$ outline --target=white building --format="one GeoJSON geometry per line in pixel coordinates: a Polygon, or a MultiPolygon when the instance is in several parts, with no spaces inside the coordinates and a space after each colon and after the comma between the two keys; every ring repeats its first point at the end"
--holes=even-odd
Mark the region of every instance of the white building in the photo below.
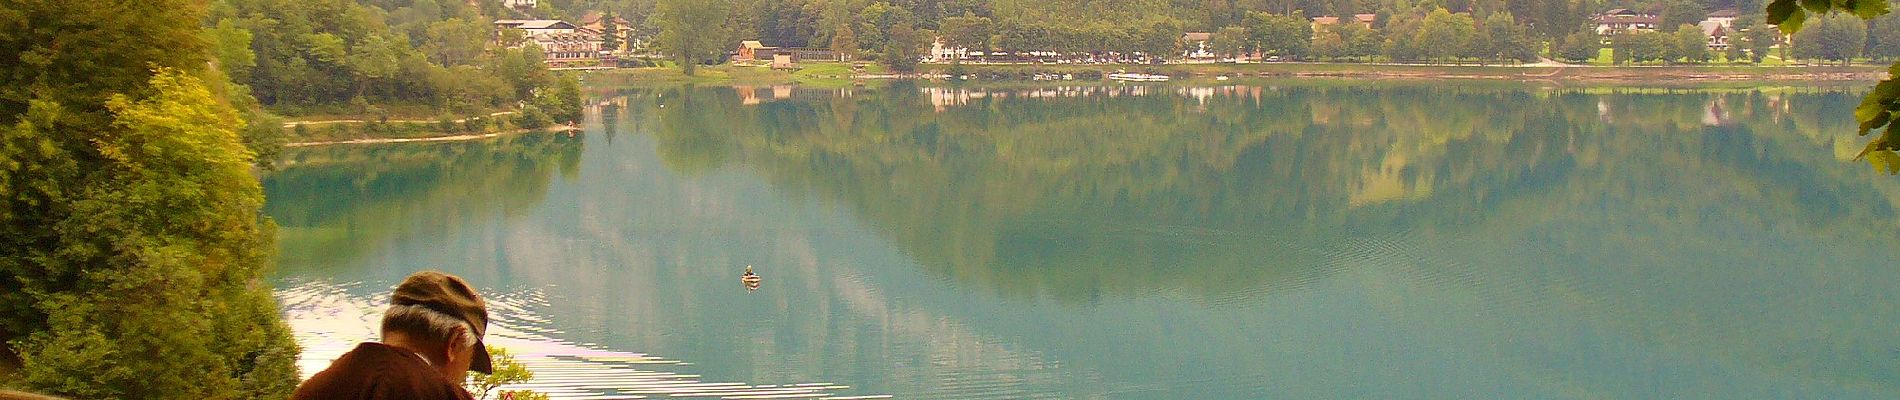
{"type": "Polygon", "coordinates": [[[543,34],[574,33],[580,28],[573,24],[559,20],[497,20],[493,23],[497,29],[519,29],[524,31],[524,36],[533,36],[543,34]]]}
{"type": "Polygon", "coordinates": [[[533,8],[537,6],[537,0],[501,0],[503,6],[506,7],[521,9],[526,8],[533,8]]]}

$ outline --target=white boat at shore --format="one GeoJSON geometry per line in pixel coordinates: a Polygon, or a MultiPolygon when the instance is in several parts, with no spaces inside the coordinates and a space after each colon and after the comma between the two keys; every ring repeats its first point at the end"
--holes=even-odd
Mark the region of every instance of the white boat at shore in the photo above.
{"type": "Polygon", "coordinates": [[[1170,80],[1170,76],[1157,74],[1131,73],[1120,72],[1107,74],[1107,78],[1111,80],[1129,82],[1165,82],[1170,80]]]}

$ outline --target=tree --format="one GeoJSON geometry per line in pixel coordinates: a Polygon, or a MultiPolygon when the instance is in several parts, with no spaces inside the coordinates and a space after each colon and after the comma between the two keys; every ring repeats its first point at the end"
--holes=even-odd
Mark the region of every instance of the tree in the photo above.
{"type": "Polygon", "coordinates": [[[1139,52],[1145,54],[1150,64],[1162,64],[1166,58],[1178,54],[1182,45],[1181,40],[1184,34],[1180,22],[1171,18],[1162,18],[1152,22],[1139,32],[1137,47],[1126,53],[1139,52]]]}
{"type": "Polygon", "coordinates": [[[219,21],[214,27],[204,29],[205,42],[212,46],[212,60],[216,62],[219,68],[234,80],[243,80],[256,65],[256,55],[252,48],[253,35],[248,31],[237,26],[229,20],[219,21]]]}
{"type": "Polygon", "coordinates": [[[1379,54],[1382,48],[1383,41],[1378,32],[1364,25],[1353,23],[1337,26],[1334,31],[1340,35],[1345,44],[1344,52],[1339,56],[1351,59],[1355,58],[1363,60],[1379,54]]]}
{"type": "MultiPolygon", "coordinates": [[[[945,18],[941,24],[941,38],[945,47],[953,49],[972,49],[988,52],[988,43],[992,34],[991,21],[988,17],[980,17],[967,14],[963,16],[945,18]]],[[[952,58],[952,63],[959,63],[963,57],[960,53],[958,56],[952,58]]]]}
{"type": "Polygon", "coordinates": [[[1816,24],[1796,34],[1794,41],[1795,57],[1806,59],[1816,59],[1841,62],[1844,66],[1853,58],[1859,56],[1865,45],[1867,32],[1865,22],[1844,14],[1833,13],[1822,16],[1816,24]]]}
{"type": "Polygon", "coordinates": [[[1238,58],[1246,47],[1247,35],[1246,29],[1241,26],[1227,26],[1214,33],[1210,39],[1211,50],[1220,57],[1227,58],[1238,58]]]}
{"type": "Polygon", "coordinates": [[[621,40],[617,18],[612,11],[604,11],[601,15],[601,19],[602,31],[600,49],[607,51],[618,51],[621,47],[621,40]]]}
{"type": "Polygon", "coordinates": [[[1469,14],[1462,13],[1454,14],[1442,8],[1433,11],[1425,17],[1417,34],[1416,43],[1431,43],[1421,49],[1424,57],[1438,61],[1453,57],[1471,54],[1470,50],[1473,46],[1476,29],[1473,19],[1469,14]]]}
{"type": "MultiPolygon", "coordinates": [[[[252,155],[238,139],[243,124],[236,111],[185,70],[161,65],[163,58],[113,60],[131,64],[148,61],[145,84],[91,89],[118,90],[95,103],[58,101],[55,90],[86,90],[86,86],[50,89],[35,96],[25,114],[0,114],[8,123],[0,134],[0,191],[6,192],[7,207],[0,209],[0,246],[8,256],[0,260],[0,337],[22,361],[15,383],[40,392],[80,398],[283,398],[296,385],[296,348],[266,287],[259,282],[270,257],[271,225],[261,214],[262,190],[251,173],[252,155]]],[[[177,68],[199,68],[202,62],[185,61],[177,68]]],[[[166,41],[146,42],[122,37],[129,46],[166,41]]],[[[91,75],[95,83],[114,79],[91,75]]],[[[158,29],[142,33],[180,33],[158,29]]],[[[80,14],[66,18],[103,17],[80,14]]]]}
{"type": "Polygon", "coordinates": [[[1666,32],[1675,32],[1685,25],[1694,26],[1707,18],[1707,9],[1695,0],[1666,0],[1663,5],[1663,10],[1658,17],[1659,23],[1658,27],[1666,32]]]}
{"type": "Polygon", "coordinates": [[[1781,38],[1781,32],[1761,21],[1756,21],[1748,26],[1741,34],[1748,51],[1750,59],[1755,63],[1761,63],[1781,38]]]}
{"type": "Polygon", "coordinates": [[[924,36],[908,23],[902,23],[891,28],[882,53],[880,60],[894,71],[903,72],[910,72],[915,70],[922,54],[924,36]]]}
{"type": "MultiPolygon", "coordinates": [[[[1900,167],[1900,155],[1894,151],[1900,150],[1900,124],[1892,124],[1893,113],[1900,110],[1900,79],[1891,75],[1878,83],[1864,98],[1854,112],[1855,118],[1860,124],[1859,133],[1864,136],[1882,127],[1886,128],[1882,135],[1871,140],[1861,152],[1856,155],[1856,159],[1865,158],[1878,167],[1889,170],[1900,167]]],[[[1887,1],[1860,2],[1829,1],[1800,4],[1795,0],[1775,0],[1767,6],[1767,22],[1778,26],[1782,32],[1799,34],[1803,29],[1809,11],[1820,12],[1841,12],[1850,13],[1863,20],[1875,18],[1889,13],[1887,1]]],[[[1900,62],[1888,69],[1900,69],[1900,62]]],[[[1822,25],[1827,25],[1825,17],[1822,25]]]]}
{"type": "Polygon", "coordinates": [[[1566,62],[1575,63],[1585,63],[1599,55],[1601,47],[1599,36],[1593,32],[1585,31],[1580,31],[1571,34],[1563,40],[1563,45],[1558,53],[1558,57],[1566,62]]]}
{"type": "Polygon", "coordinates": [[[1626,31],[1613,37],[1612,44],[1613,59],[1616,64],[1637,63],[1662,60],[1669,45],[1664,33],[1647,31],[1626,31]]]}
{"type": "Polygon", "coordinates": [[[1322,29],[1317,31],[1308,52],[1315,57],[1334,59],[1343,58],[1346,51],[1346,43],[1344,38],[1332,29],[1322,29]]]}
{"type": "Polygon", "coordinates": [[[1311,24],[1303,17],[1288,15],[1278,15],[1266,13],[1255,13],[1250,16],[1251,23],[1247,30],[1252,35],[1251,40],[1253,47],[1265,53],[1274,54],[1286,59],[1298,59],[1306,54],[1313,36],[1311,24]]]}
{"type": "Polygon", "coordinates": [[[727,49],[722,39],[726,34],[722,31],[726,18],[727,1],[723,0],[657,0],[654,18],[660,28],[660,34],[656,39],[656,44],[679,65],[683,73],[689,76],[694,75],[699,65],[716,59],[727,49]]]}
{"type": "Polygon", "coordinates": [[[1486,58],[1524,62],[1532,62],[1537,60],[1537,43],[1529,29],[1516,23],[1512,14],[1506,10],[1493,13],[1485,19],[1483,37],[1485,37],[1486,50],[1482,54],[1486,58]]]}
{"type": "Polygon", "coordinates": [[[853,57],[859,48],[855,33],[852,29],[850,24],[840,24],[831,39],[830,48],[838,56],[840,61],[850,61],[853,57]]]}
{"type": "Polygon", "coordinates": [[[1866,56],[1876,59],[1890,62],[1900,59],[1900,15],[1889,14],[1872,20],[1868,32],[1868,39],[1869,43],[1867,47],[1866,56]]]}
{"type": "Polygon", "coordinates": [[[503,348],[491,345],[486,347],[491,357],[494,374],[486,374],[474,371],[469,371],[465,380],[468,391],[479,400],[488,400],[490,394],[495,394],[498,399],[528,400],[546,400],[549,396],[529,390],[499,390],[501,386],[530,382],[534,376],[533,372],[519,362],[503,348]]]}
{"type": "Polygon", "coordinates": [[[1705,63],[1710,60],[1711,54],[1708,48],[1708,38],[1698,26],[1685,24],[1677,28],[1670,38],[1670,45],[1666,47],[1669,51],[1665,54],[1664,59],[1672,61],[1679,60],[1686,63],[1705,63]]]}

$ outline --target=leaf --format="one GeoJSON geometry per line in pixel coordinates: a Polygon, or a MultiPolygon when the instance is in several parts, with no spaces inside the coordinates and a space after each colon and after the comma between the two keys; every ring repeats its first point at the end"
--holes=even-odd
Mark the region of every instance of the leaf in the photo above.
{"type": "Polygon", "coordinates": [[[1800,6],[1810,12],[1820,14],[1828,12],[1833,7],[1834,3],[1829,0],[1800,0],[1800,6]]]}
{"type": "MultiPolygon", "coordinates": [[[[1863,120],[1860,125],[1858,135],[1866,135],[1872,130],[1887,124],[1890,120],[1892,113],[1882,109],[1876,109],[1877,114],[1874,118],[1863,120]]],[[[1863,106],[1856,109],[1857,119],[1861,111],[1869,107],[1863,106]]]]}
{"type": "Polygon", "coordinates": [[[1867,154],[1866,158],[1870,165],[1874,167],[1876,171],[1883,172],[1892,175],[1900,174],[1900,155],[1890,150],[1879,150],[1867,154]]]}
{"type": "Polygon", "coordinates": [[[1852,13],[1863,19],[1871,19],[1889,13],[1889,7],[1888,0],[1854,0],[1850,2],[1852,13]]]}

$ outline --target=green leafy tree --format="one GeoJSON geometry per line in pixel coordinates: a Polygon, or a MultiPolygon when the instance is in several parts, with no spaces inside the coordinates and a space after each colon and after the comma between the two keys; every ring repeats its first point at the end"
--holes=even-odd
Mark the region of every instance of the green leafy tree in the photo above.
{"type": "Polygon", "coordinates": [[[1663,5],[1663,11],[1658,15],[1659,27],[1665,32],[1674,32],[1680,30],[1683,25],[1688,25],[1692,27],[1706,19],[1708,10],[1703,5],[1695,0],[1664,0],[1663,5]]]}
{"type": "Polygon", "coordinates": [[[498,399],[525,400],[547,400],[549,395],[528,390],[498,390],[502,386],[531,382],[534,376],[533,372],[524,365],[520,363],[504,348],[490,345],[487,349],[492,359],[494,374],[486,374],[469,370],[465,386],[479,400],[488,400],[492,394],[498,399]]]}
{"type": "Polygon", "coordinates": [[[880,60],[892,70],[902,72],[910,72],[915,70],[921,58],[925,44],[925,36],[906,22],[891,28],[883,49],[880,60]]]}
{"type": "Polygon", "coordinates": [[[1351,23],[1338,26],[1334,31],[1340,35],[1346,46],[1341,56],[1350,59],[1366,60],[1373,56],[1378,55],[1382,49],[1383,41],[1379,32],[1362,24],[1351,23]]]}
{"type": "Polygon", "coordinates": [[[1873,19],[1868,30],[1868,43],[1866,56],[1880,60],[1889,61],[1900,60],[1900,15],[1889,14],[1873,19]]]}
{"type": "Polygon", "coordinates": [[[1332,29],[1321,29],[1316,33],[1311,45],[1310,52],[1313,56],[1323,58],[1333,59],[1342,58],[1346,52],[1346,43],[1343,37],[1332,29]]]}
{"type": "Polygon", "coordinates": [[[1629,31],[1617,34],[1612,40],[1612,52],[1614,62],[1618,64],[1635,63],[1640,63],[1663,60],[1667,52],[1666,48],[1670,46],[1665,33],[1645,31],[1629,31]]]}
{"type": "Polygon", "coordinates": [[[1598,35],[1593,32],[1585,31],[1580,31],[1571,34],[1563,40],[1558,56],[1562,61],[1573,63],[1584,63],[1600,55],[1601,43],[1598,35]]]}
{"type": "Polygon", "coordinates": [[[1781,37],[1780,31],[1761,21],[1756,21],[1748,26],[1742,33],[1743,43],[1747,48],[1751,61],[1755,63],[1761,63],[1774,48],[1781,37]]]}
{"type": "Polygon", "coordinates": [[[1529,28],[1518,24],[1510,11],[1498,11],[1486,17],[1482,36],[1486,38],[1483,57],[1492,59],[1525,62],[1537,61],[1538,43],[1529,28]]]}
{"type": "Polygon", "coordinates": [[[604,11],[601,15],[602,34],[600,48],[607,51],[616,51],[620,50],[622,45],[621,41],[620,32],[616,15],[611,11],[604,11]]]}
{"type": "Polygon", "coordinates": [[[727,34],[722,30],[726,19],[727,2],[723,0],[657,0],[654,17],[660,28],[660,33],[656,40],[662,51],[674,60],[686,75],[690,76],[695,74],[699,65],[717,59],[726,49],[727,44],[721,39],[727,34]]]}
{"type": "MultiPolygon", "coordinates": [[[[992,35],[992,23],[989,17],[981,17],[967,14],[963,16],[945,18],[941,24],[941,39],[947,48],[965,48],[977,51],[988,51],[989,40],[992,35]]],[[[952,63],[961,63],[962,57],[952,57],[952,63]]]]}
{"type": "Polygon", "coordinates": [[[1708,48],[1708,37],[1696,25],[1682,25],[1672,33],[1668,35],[1669,45],[1664,47],[1666,51],[1663,57],[1666,61],[1678,61],[1686,63],[1705,63],[1710,60],[1711,54],[1708,48]]]}
{"type": "Polygon", "coordinates": [[[1149,62],[1153,64],[1162,64],[1167,57],[1179,54],[1182,45],[1181,40],[1184,34],[1180,22],[1171,18],[1165,18],[1153,21],[1140,31],[1137,45],[1138,47],[1127,53],[1139,52],[1145,54],[1149,62]]]}
{"type": "Polygon", "coordinates": [[[837,29],[835,34],[831,37],[830,45],[830,49],[834,51],[841,61],[851,61],[859,48],[855,33],[851,27],[851,24],[840,24],[837,29]]]}
{"type": "MultiPolygon", "coordinates": [[[[1896,154],[1894,150],[1900,150],[1900,124],[1891,124],[1894,111],[1900,111],[1900,81],[1893,76],[1895,72],[1900,72],[1900,62],[1889,68],[1889,78],[1881,81],[1865,97],[1854,113],[1855,119],[1860,123],[1859,134],[1866,135],[1885,127],[1883,134],[1873,139],[1855,158],[1865,158],[1880,168],[1889,169],[1900,166],[1900,154],[1896,154]]],[[[1774,0],[1766,7],[1768,23],[1777,25],[1783,33],[1797,33],[1802,32],[1809,13],[1845,12],[1862,19],[1872,19],[1889,13],[1889,4],[1885,1],[1821,0],[1800,1],[1793,0],[1774,0]]]]}
{"type": "Polygon", "coordinates": [[[218,67],[234,80],[242,80],[249,76],[250,70],[257,66],[256,55],[252,48],[253,35],[247,30],[237,26],[232,21],[224,20],[203,31],[204,41],[212,46],[213,61],[217,63],[218,67]]]}
{"type": "Polygon", "coordinates": [[[1796,57],[1804,59],[1815,59],[1840,62],[1844,65],[1860,55],[1866,43],[1867,30],[1865,22],[1847,15],[1838,13],[1825,14],[1815,25],[1796,34],[1794,41],[1794,52],[1796,57]]]}
{"type": "Polygon", "coordinates": [[[1450,58],[1471,54],[1476,35],[1475,22],[1469,14],[1461,13],[1455,14],[1441,8],[1433,11],[1425,17],[1415,39],[1417,43],[1431,43],[1421,49],[1423,57],[1442,62],[1450,58]]]}
{"type": "Polygon", "coordinates": [[[1306,55],[1314,35],[1309,21],[1302,17],[1293,15],[1278,15],[1266,13],[1250,14],[1250,24],[1247,30],[1251,35],[1252,46],[1264,53],[1277,55],[1286,59],[1298,59],[1306,55]]]}
{"type": "Polygon", "coordinates": [[[1246,28],[1240,26],[1229,26],[1216,31],[1210,38],[1210,50],[1222,58],[1237,58],[1242,54],[1246,46],[1247,36],[1246,28]]]}
{"type": "Polygon", "coordinates": [[[266,288],[258,283],[270,255],[271,225],[261,217],[262,191],[250,173],[252,155],[238,139],[244,123],[224,101],[213,96],[199,80],[179,70],[161,68],[146,85],[121,90],[148,93],[138,98],[115,93],[102,103],[109,125],[79,123],[71,113],[85,108],[41,100],[4,132],[3,161],[5,190],[15,203],[1,216],[8,256],[0,265],[13,307],[6,312],[5,341],[23,361],[17,382],[36,391],[82,398],[254,398],[287,396],[296,383],[296,350],[266,288]]]}

